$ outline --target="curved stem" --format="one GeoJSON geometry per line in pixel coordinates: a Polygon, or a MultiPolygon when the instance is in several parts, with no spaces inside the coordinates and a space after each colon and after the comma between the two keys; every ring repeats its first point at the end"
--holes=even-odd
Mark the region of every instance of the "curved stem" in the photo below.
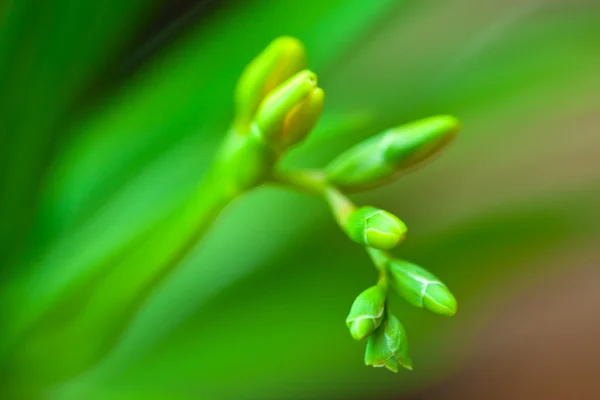
{"type": "Polygon", "coordinates": [[[246,191],[262,183],[265,174],[272,166],[272,161],[259,145],[248,137],[231,131],[213,165],[192,196],[182,203],[169,215],[133,239],[117,253],[98,265],[95,273],[81,276],[55,296],[53,302],[40,305],[38,316],[15,331],[15,344],[12,348],[12,357],[15,365],[23,366],[23,370],[13,371],[14,375],[25,374],[34,369],[40,381],[50,383],[65,379],[82,371],[109,352],[144,302],[200,241],[226,206],[246,191]],[[47,353],[67,345],[77,353],[76,360],[58,365],[42,363],[48,369],[33,367],[49,357],[47,353]]]}
{"type": "Polygon", "coordinates": [[[278,184],[307,193],[320,196],[324,196],[326,191],[330,187],[327,181],[325,174],[321,171],[317,170],[284,170],[276,169],[271,176],[271,182],[278,184]]]}
{"type": "Polygon", "coordinates": [[[367,247],[366,246],[366,250],[374,264],[379,270],[387,270],[387,263],[390,259],[390,255],[386,252],[378,249],[367,247]]]}
{"type": "MultiPolygon", "coordinates": [[[[312,194],[324,197],[328,203],[331,209],[335,219],[339,226],[344,230],[346,225],[348,216],[356,209],[356,205],[347,197],[333,185],[329,184],[324,173],[320,171],[312,170],[298,170],[288,171],[276,170],[271,177],[271,182],[282,184],[287,187],[312,194]]],[[[391,256],[384,251],[369,247],[364,247],[379,272],[379,282],[387,287],[388,275],[387,263],[391,256]]]]}
{"type": "Polygon", "coordinates": [[[367,247],[365,248],[371,259],[373,263],[379,271],[379,279],[378,283],[383,282],[387,288],[388,279],[389,273],[387,264],[391,256],[387,252],[377,249],[367,247]]]}
{"type": "Polygon", "coordinates": [[[328,203],[336,221],[343,231],[348,217],[356,208],[353,202],[334,186],[328,182],[325,175],[322,171],[314,170],[300,170],[286,171],[276,170],[272,176],[272,182],[278,183],[297,190],[324,197],[328,203]]]}

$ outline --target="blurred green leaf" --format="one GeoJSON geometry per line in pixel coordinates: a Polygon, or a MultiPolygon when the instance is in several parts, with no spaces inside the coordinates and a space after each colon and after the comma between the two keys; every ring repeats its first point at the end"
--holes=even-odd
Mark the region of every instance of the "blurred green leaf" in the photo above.
{"type": "Polygon", "coordinates": [[[0,19],[0,124],[0,218],[3,222],[0,228],[0,253],[9,256],[20,249],[33,221],[32,209],[36,206],[41,184],[47,173],[46,168],[64,140],[65,130],[82,109],[81,103],[86,91],[116,54],[153,8],[153,3],[137,0],[88,3],[66,0],[39,3],[38,1],[8,1],[1,6],[0,19]]]}
{"type": "MultiPolygon", "coordinates": [[[[85,293],[93,294],[87,289],[94,279],[103,279],[98,274],[105,267],[116,263],[127,253],[137,253],[135,243],[154,225],[194,190],[208,162],[196,145],[199,141],[205,144],[204,134],[214,128],[212,135],[222,136],[226,127],[222,124],[230,108],[230,90],[243,66],[251,57],[245,52],[253,50],[250,46],[240,51],[224,51],[223,41],[242,41],[261,46],[285,27],[288,33],[296,34],[318,49],[320,40],[311,30],[312,25],[334,17],[338,32],[324,40],[330,46],[333,40],[342,48],[352,35],[364,28],[365,16],[372,12],[373,19],[392,2],[384,1],[371,5],[360,2],[317,2],[308,9],[299,3],[265,2],[225,11],[212,27],[202,26],[185,41],[152,64],[134,83],[123,89],[120,100],[110,103],[73,129],[71,147],[61,154],[54,173],[48,181],[46,202],[41,209],[36,247],[10,284],[5,285],[4,299],[9,303],[20,302],[20,310],[10,328],[16,334],[37,319],[47,309],[69,299],[79,304],[87,304],[85,293]],[[301,10],[304,18],[295,18],[291,25],[283,21],[269,27],[249,17],[261,8],[266,15],[273,12],[296,16],[301,10]],[[248,31],[240,31],[236,22],[248,19],[256,26],[248,31]],[[335,13],[340,8],[356,10],[346,15],[335,13]],[[199,118],[204,118],[205,125],[198,127],[199,118]],[[218,37],[217,41],[202,38],[218,37]],[[149,196],[154,198],[154,202],[147,202],[149,196]],[[174,186],[176,191],[164,190],[174,186]]],[[[135,265],[128,265],[123,277],[134,279],[131,271],[158,271],[160,262],[169,251],[166,246],[152,246],[152,252],[135,257],[135,265]]],[[[163,230],[174,236],[177,225],[163,230]]],[[[322,57],[331,57],[334,53],[329,52],[322,57]]]]}
{"type": "MultiPolygon", "coordinates": [[[[449,361],[441,359],[430,346],[433,336],[438,341],[465,322],[461,317],[473,314],[488,291],[504,280],[523,275],[522,266],[531,265],[552,246],[557,251],[578,241],[578,234],[600,233],[599,226],[587,218],[587,210],[600,196],[597,191],[570,198],[553,200],[541,207],[536,200],[524,205],[515,204],[466,220],[437,233],[412,238],[399,253],[404,257],[426,265],[452,287],[461,305],[457,320],[438,319],[421,310],[401,306],[403,322],[408,332],[411,349],[415,349],[415,371],[405,378],[370,372],[362,363],[362,351],[347,334],[343,316],[357,293],[376,273],[358,247],[350,249],[347,242],[329,226],[322,234],[323,240],[300,241],[286,251],[272,256],[266,263],[265,269],[213,297],[162,340],[160,346],[146,353],[132,365],[127,366],[134,358],[123,346],[115,357],[90,376],[90,383],[116,387],[126,382],[144,387],[150,382],[158,389],[167,390],[190,385],[218,398],[226,394],[230,398],[286,398],[305,389],[309,382],[313,397],[326,397],[336,393],[358,394],[374,397],[376,386],[384,393],[390,387],[398,388],[418,385],[424,377],[441,370],[449,361]],[[226,383],[234,375],[239,392],[232,392],[226,383]],[[344,388],[332,383],[344,375],[344,388]],[[320,360],[323,354],[327,355],[327,361],[320,360]],[[242,361],[231,364],[232,358],[242,361]]],[[[166,314],[182,301],[192,298],[173,293],[160,310],[156,308],[142,326],[135,327],[136,336],[127,338],[126,342],[134,346],[149,336],[157,319],[165,323],[166,314]]],[[[236,264],[224,259],[222,266],[236,264]]],[[[197,271],[198,277],[206,271],[197,271]]]]}

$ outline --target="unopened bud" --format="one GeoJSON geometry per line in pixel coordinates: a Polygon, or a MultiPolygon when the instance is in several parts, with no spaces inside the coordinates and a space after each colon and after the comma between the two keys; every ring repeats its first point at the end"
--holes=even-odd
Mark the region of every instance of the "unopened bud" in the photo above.
{"type": "Polygon", "coordinates": [[[457,311],[457,301],[448,288],[439,279],[429,272],[421,267],[409,262],[402,260],[392,260],[389,264],[390,271],[394,281],[401,296],[414,306],[425,308],[436,314],[446,316],[453,316],[457,311]]]}
{"type": "Polygon", "coordinates": [[[239,124],[248,125],[252,119],[260,104],[267,94],[276,88],[293,75],[306,67],[306,59],[304,47],[299,40],[291,37],[280,37],[271,42],[269,46],[246,67],[239,79],[235,89],[236,119],[239,124]]]}
{"type": "MultiPolygon", "coordinates": [[[[311,101],[310,97],[315,96],[314,92],[317,87],[317,79],[315,74],[307,69],[298,73],[289,79],[266,97],[261,104],[255,116],[254,121],[255,127],[266,142],[272,144],[276,147],[281,147],[284,140],[286,124],[286,120],[294,114],[296,108],[301,106],[306,101],[311,101]]],[[[317,92],[316,97],[318,101],[319,95],[317,92]]]]}
{"type": "Polygon", "coordinates": [[[302,103],[295,107],[286,117],[284,124],[280,147],[286,149],[295,145],[302,141],[312,130],[315,127],[321,116],[324,104],[324,91],[320,88],[315,88],[302,103]]]}
{"type": "Polygon", "coordinates": [[[370,206],[364,206],[349,214],[345,228],[350,238],[361,245],[383,250],[391,249],[397,246],[405,237],[407,230],[406,225],[394,215],[386,211],[370,206]]]}
{"type": "Polygon", "coordinates": [[[349,314],[346,320],[347,325],[353,338],[357,340],[362,340],[371,334],[380,324],[384,315],[386,296],[386,290],[379,285],[375,285],[362,292],[355,300],[352,306],[349,314]]]}
{"type": "Polygon", "coordinates": [[[394,372],[398,372],[400,366],[412,371],[412,361],[408,353],[408,345],[407,336],[404,327],[394,315],[388,313],[384,321],[374,333],[369,338],[365,354],[365,364],[377,367],[385,367],[394,372]]]}
{"type": "Polygon", "coordinates": [[[420,120],[385,131],[356,145],[333,160],[326,168],[329,181],[340,187],[347,189],[358,189],[376,186],[392,179],[403,172],[421,164],[425,161],[440,153],[457,135],[460,124],[456,118],[446,115],[441,115],[420,120]]]}

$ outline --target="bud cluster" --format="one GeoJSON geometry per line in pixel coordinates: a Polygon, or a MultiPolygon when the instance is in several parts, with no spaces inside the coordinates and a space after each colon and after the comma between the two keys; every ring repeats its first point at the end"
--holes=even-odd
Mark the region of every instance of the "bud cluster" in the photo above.
{"type": "MultiPolygon", "coordinates": [[[[414,306],[424,308],[438,315],[453,316],[457,308],[456,300],[445,285],[431,273],[415,264],[395,258],[386,252],[398,246],[407,234],[407,226],[394,214],[372,206],[357,207],[345,194],[379,186],[439,155],[458,134],[459,121],[450,115],[439,115],[391,128],[357,144],[333,159],[322,171],[282,170],[277,161],[292,147],[300,144],[316,125],[323,111],[324,91],[319,87],[316,73],[306,69],[306,58],[303,46],[298,40],[286,36],[275,40],[246,69],[238,82],[235,93],[236,115],[234,129],[244,144],[248,142],[263,149],[265,154],[261,159],[269,160],[261,170],[269,171],[271,175],[265,179],[321,196],[326,199],[339,226],[350,239],[367,250],[379,272],[379,281],[359,294],[352,305],[346,321],[351,336],[357,340],[366,340],[365,365],[384,367],[395,372],[401,368],[412,369],[412,362],[408,352],[407,335],[401,321],[390,312],[388,305],[388,286],[395,288],[402,298],[414,306]]],[[[247,165],[245,170],[252,171],[254,167],[247,165]]]]}
{"type": "Polygon", "coordinates": [[[236,87],[235,100],[237,111],[235,126],[237,131],[256,136],[270,148],[279,154],[300,143],[316,125],[322,113],[324,102],[324,91],[317,86],[317,77],[315,73],[306,69],[306,58],[303,45],[296,39],[288,37],[282,37],[273,41],[243,72],[236,87]]]}

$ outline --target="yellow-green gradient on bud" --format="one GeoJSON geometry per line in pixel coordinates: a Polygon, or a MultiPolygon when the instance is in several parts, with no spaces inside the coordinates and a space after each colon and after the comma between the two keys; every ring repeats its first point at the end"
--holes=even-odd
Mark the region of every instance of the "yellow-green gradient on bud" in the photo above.
{"type": "Polygon", "coordinates": [[[365,290],[357,296],[346,319],[346,323],[353,338],[357,340],[362,340],[371,334],[380,324],[384,315],[386,296],[386,289],[378,284],[365,290]]]}
{"type": "Polygon", "coordinates": [[[396,216],[386,211],[370,206],[365,206],[356,210],[349,215],[344,227],[348,235],[352,240],[361,245],[383,250],[388,250],[394,248],[405,238],[407,231],[406,225],[396,216]]]}
{"type": "Polygon", "coordinates": [[[297,38],[284,36],[273,40],[265,50],[260,54],[245,68],[236,85],[234,96],[236,111],[236,129],[246,130],[255,113],[264,97],[293,75],[306,67],[306,58],[304,46],[297,38]]]}
{"type": "Polygon", "coordinates": [[[448,145],[458,135],[460,123],[455,117],[448,115],[439,115],[420,120],[391,129],[384,134],[384,140],[389,141],[385,153],[384,157],[386,161],[394,164],[395,168],[399,171],[405,170],[411,168],[436,155],[448,145]]]}
{"type": "Polygon", "coordinates": [[[407,261],[394,259],[389,262],[388,266],[399,293],[407,301],[414,306],[424,308],[436,314],[446,316],[453,316],[457,311],[457,301],[448,288],[438,278],[428,271],[417,265],[407,261]]]}
{"type": "Polygon", "coordinates": [[[324,90],[318,87],[312,90],[305,100],[288,113],[284,121],[283,132],[280,143],[280,147],[286,149],[299,143],[311,132],[318,122],[323,111],[325,96],[324,90]]]}
{"type": "Polygon", "coordinates": [[[369,338],[365,354],[365,364],[369,366],[378,367],[384,367],[393,372],[398,372],[400,366],[412,371],[412,361],[408,351],[408,342],[405,330],[398,318],[393,315],[388,313],[383,322],[379,327],[369,338]]]}
{"type": "Polygon", "coordinates": [[[420,120],[387,130],[352,147],[333,160],[326,168],[329,181],[342,188],[353,190],[372,187],[385,183],[402,173],[417,166],[438,154],[458,135],[459,123],[455,117],[447,115],[441,115],[420,120]]]}
{"type": "Polygon", "coordinates": [[[267,143],[278,147],[283,139],[284,129],[284,124],[288,116],[295,108],[301,104],[313,93],[317,86],[317,77],[312,71],[304,70],[294,75],[266,97],[260,105],[253,121],[254,126],[265,141],[267,143]]]}

